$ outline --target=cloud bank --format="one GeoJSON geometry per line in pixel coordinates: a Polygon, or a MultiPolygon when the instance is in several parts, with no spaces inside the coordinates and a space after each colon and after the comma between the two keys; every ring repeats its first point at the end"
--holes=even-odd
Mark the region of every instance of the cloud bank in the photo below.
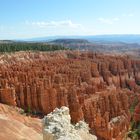
{"type": "Polygon", "coordinates": [[[62,21],[51,21],[47,22],[43,21],[38,21],[34,22],[26,21],[27,26],[28,25],[35,26],[41,28],[57,28],[57,27],[61,28],[65,27],[72,28],[83,28],[83,25],[81,24],[75,23],[70,20],[64,20],[62,21]]]}

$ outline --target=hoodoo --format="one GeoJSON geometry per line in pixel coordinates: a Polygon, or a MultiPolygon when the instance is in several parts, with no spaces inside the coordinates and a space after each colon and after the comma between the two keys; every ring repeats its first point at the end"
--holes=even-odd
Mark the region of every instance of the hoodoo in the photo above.
{"type": "Polygon", "coordinates": [[[100,139],[110,140],[114,139],[118,140],[123,139],[130,126],[131,117],[134,116],[135,120],[139,122],[139,104],[136,106],[134,115],[130,115],[130,109],[134,102],[138,97],[140,89],[139,82],[140,84],[140,61],[127,56],[107,55],[98,53],[84,52],[79,52],[78,54],[74,51],[61,51],[57,52],[51,52],[47,53],[43,52],[19,52],[19,53],[3,55],[0,62],[0,102],[10,105],[23,108],[25,112],[29,112],[38,115],[46,115],[51,112],[56,108],[59,108],[66,105],[70,110],[71,122],[75,124],[83,119],[90,127],[90,132],[96,135],[100,139]]]}

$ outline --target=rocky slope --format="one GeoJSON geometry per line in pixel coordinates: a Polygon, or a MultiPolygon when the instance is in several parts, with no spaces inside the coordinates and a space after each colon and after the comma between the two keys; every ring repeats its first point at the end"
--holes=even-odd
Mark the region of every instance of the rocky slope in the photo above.
{"type": "Polygon", "coordinates": [[[0,104],[0,140],[24,140],[42,140],[42,126],[41,121],[40,119],[30,118],[32,117],[27,117],[23,115],[19,114],[21,113],[21,109],[17,108],[10,107],[6,105],[0,104]]]}
{"type": "Polygon", "coordinates": [[[139,94],[140,88],[140,60],[134,59],[127,56],[107,55],[100,54],[87,52],[81,52],[77,51],[73,52],[68,51],[64,52],[60,52],[48,53],[44,53],[22,52],[9,55],[1,55],[0,62],[0,102],[10,105],[15,106],[22,107],[25,111],[40,115],[45,115],[53,111],[57,107],[65,106],[69,107],[72,120],[72,123],[76,123],[84,119],[89,125],[91,129],[91,133],[95,133],[99,139],[104,140],[110,140],[114,139],[119,140],[123,139],[124,136],[128,130],[131,118],[130,109],[132,104],[139,94]]]}
{"type": "Polygon", "coordinates": [[[66,107],[61,107],[60,109],[56,108],[53,112],[49,114],[44,118],[43,125],[44,125],[43,130],[43,140],[97,140],[97,137],[93,135],[90,134],[89,131],[88,125],[85,122],[81,121],[76,124],[77,125],[72,125],[71,122],[71,118],[69,114],[69,109],[66,107]]]}

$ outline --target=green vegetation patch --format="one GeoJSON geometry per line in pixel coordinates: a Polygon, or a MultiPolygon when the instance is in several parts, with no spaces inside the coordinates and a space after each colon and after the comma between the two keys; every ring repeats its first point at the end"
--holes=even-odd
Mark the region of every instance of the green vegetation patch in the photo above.
{"type": "Polygon", "coordinates": [[[16,42],[14,43],[0,43],[0,52],[4,53],[5,52],[9,52],[24,51],[31,51],[29,50],[38,51],[51,51],[61,50],[65,50],[69,49],[59,45],[52,45],[44,43],[28,43],[20,42],[16,42]]]}

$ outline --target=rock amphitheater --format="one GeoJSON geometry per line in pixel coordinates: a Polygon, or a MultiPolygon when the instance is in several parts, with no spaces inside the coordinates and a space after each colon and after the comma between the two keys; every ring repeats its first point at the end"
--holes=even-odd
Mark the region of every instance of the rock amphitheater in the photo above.
{"type": "MultiPolygon", "coordinates": [[[[123,140],[129,129],[131,120],[133,117],[136,123],[140,121],[140,60],[132,58],[128,56],[110,55],[100,54],[88,52],[66,51],[60,51],[56,52],[21,52],[10,54],[0,54],[0,102],[12,106],[13,108],[18,107],[39,117],[47,115],[52,112],[56,108],[60,108],[64,106],[68,107],[70,111],[71,121],[73,125],[84,120],[89,126],[91,134],[96,135],[99,140],[123,140]],[[134,109],[134,115],[130,114],[130,109],[134,102],[139,102],[134,109]]],[[[27,121],[23,121],[24,125],[33,129],[32,133],[36,133],[41,131],[40,127],[28,125],[27,121]]],[[[0,139],[4,138],[0,131],[0,139]]],[[[38,140],[40,140],[41,132],[38,136],[38,140]]],[[[18,114],[19,118],[22,114],[18,114]]],[[[24,120],[26,116],[21,118],[24,120]]],[[[75,128],[75,125],[70,126],[75,128]]],[[[9,117],[13,119],[12,115],[9,117]]],[[[1,109],[3,113],[5,111],[1,109]]],[[[36,140],[34,137],[32,140],[36,140]]],[[[40,126],[40,122],[38,126],[40,126]]]]}

